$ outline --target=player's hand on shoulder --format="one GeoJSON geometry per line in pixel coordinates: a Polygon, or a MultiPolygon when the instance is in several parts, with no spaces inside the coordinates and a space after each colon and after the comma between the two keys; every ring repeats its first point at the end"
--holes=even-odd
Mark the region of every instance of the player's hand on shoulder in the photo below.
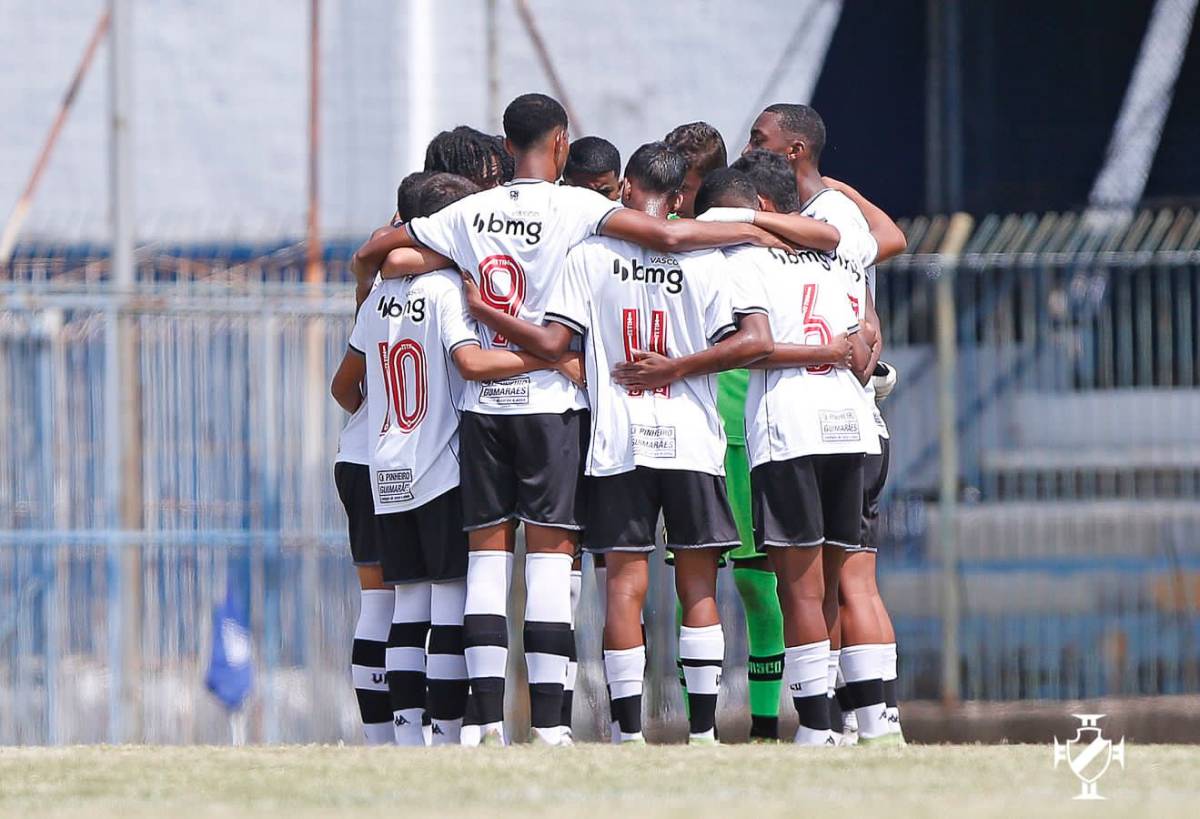
{"type": "Polygon", "coordinates": [[[467,308],[470,315],[474,318],[478,319],[485,305],[479,289],[472,276],[466,271],[460,270],[460,275],[467,308]]]}
{"type": "Polygon", "coordinates": [[[566,352],[555,364],[554,368],[580,388],[587,387],[583,353],[576,351],[566,352]]]}
{"type": "Polygon", "coordinates": [[[748,243],[758,246],[775,249],[786,252],[791,252],[796,249],[793,245],[776,235],[762,228],[751,225],[752,234],[748,243]]]}
{"type": "Polygon", "coordinates": [[[617,364],[612,371],[612,378],[614,382],[627,389],[650,390],[668,385],[679,379],[677,364],[675,360],[654,352],[635,350],[633,354],[633,360],[617,364]]]}

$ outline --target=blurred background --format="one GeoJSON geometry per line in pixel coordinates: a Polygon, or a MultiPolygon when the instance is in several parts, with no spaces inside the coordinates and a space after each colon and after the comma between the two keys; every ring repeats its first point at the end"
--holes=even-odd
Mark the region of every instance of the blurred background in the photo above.
{"type": "MultiPolygon", "coordinates": [[[[893,435],[879,580],[898,629],[902,707],[914,737],[944,740],[944,709],[969,701],[977,714],[1067,713],[1068,701],[1104,699],[1168,716],[1200,690],[1200,168],[1200,40],[1193,27],[1197,1],[796,0],[569,3],[546,0],[40,0],[0,0],[0,218],[7,218],[0,241],[0,743],[229,742],[225,710],[203,687],[213,641],[213,606],[228,601],[245,616],[254,679],[243,726],[250,741],[359,741],[348,655],[358,597],[331,468],[343,414],[326,391],[353,320],[347,258],[369,231],[391,218],[399,179],[420,167],[429,138],[460,123],[499,133],[502,107],[519,92],[546,91],[568,105],[573,135],[600,134],[628,153],[680,123],[703,118],[717,126],[736,155],[756,114],[770,102],[812,102],[829,128],[823,171],[853,184],[903,222],[909,252],[879,269],[878,311],[900,384],[883,408],[893,435]]],[[[662,737],[679,728],[671,593],[663,582],[647,613],[655,678],[647,699],[662,737]]],[[[605,730],[597,612],[583,613],[578,737],[605,730]]],[[[730,639],[723,705],[725,736],[736,736],[745,681],[745,639],[730,639]]],[[[730,635],[741,627],[740,602],[727,576],[721,602],[730,635]]]]}

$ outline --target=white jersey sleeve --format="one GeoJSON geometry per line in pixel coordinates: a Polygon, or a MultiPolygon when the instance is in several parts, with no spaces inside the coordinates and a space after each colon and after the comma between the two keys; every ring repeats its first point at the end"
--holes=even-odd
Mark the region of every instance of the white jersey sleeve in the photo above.
{"type": "Polygon", "coordinates": [[[416,217],[404,225],[411,237],[424,246],[452,260],[461,267],[470,268],[473,264],[470,242],[469,222],[473,199],[481,194],[476,193],[464,198],[427,217],[416,217]]]}
{"type": "Polygon", "coordinates": [[[560,186],[558,197],[562,199],[561,209],[563,229],[570,236],[569,247],[588,237],[599,234],[608,217],[622,207],[591,189],[573,186],[560,186]]]}
{"type": "Polygon", "coordinates": [[[349,340],[349,348],[361,354],[366,354],[367,334],[366,325],[370,319],[370,306],[373,300],[369,296],[359,308],[349,340]]]}
{"type": "Polygon", "coordinates": [[[708,286],[707,301],[705,305],[704,328],[709,343],[715,343],[737,330],[733,294],[737,287],[735,283],[729,280],[723,253],[714,252],[710,255],[711,261],[706,260],[708,265],[716,268],[708,275],[707,280],[696,278],[708,286]]]}
{"type": "Polygon", "coordinates": [[[443,347],[447,353],[452,353],[459,347],[469,344],[479,345],[478,333],[476,323],[470,318],[462,291],[457,288],[449,288],[440,293],[436,303],[439,314],[439,328],[443,347]]]}
{"type": "Polygon", "coordinates": [[[580,335],[585,335],[590,325],[590,297],[585,258],[585,249],[576,247],[568,254],[561,277],[545,311],[545,320],[562,324],[580,335]]]}

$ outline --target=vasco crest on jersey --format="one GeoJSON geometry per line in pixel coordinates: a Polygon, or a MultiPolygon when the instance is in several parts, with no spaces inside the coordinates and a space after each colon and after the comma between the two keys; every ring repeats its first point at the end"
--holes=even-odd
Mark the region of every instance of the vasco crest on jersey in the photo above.
{"type": "Polygon", "coordinates": [[[677,260],[669,256],[655,256],[650,258],[650,264],[643,265],[637,257],[628,260],[614,259],[612,273],[623,282],[631,281],[647,285],[662,285],[668,294],[677,295],[682,292],[684,284],[683,272],[677,260]]]}
{"type": "Polygon", "coordinates": [[[407,318],[415,323],[421,323],[426,317],[426,300],[424,296],[416,293],[409,293],[407,299],[402,301],[394,295],[380,295],[376,309],[382,319],[401,321],[407,318]]]}

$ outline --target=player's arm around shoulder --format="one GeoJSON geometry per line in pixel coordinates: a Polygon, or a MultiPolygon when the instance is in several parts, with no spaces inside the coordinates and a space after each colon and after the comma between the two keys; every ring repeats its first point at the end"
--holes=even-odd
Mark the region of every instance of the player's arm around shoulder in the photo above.
{"type": "Polygon", "coordinates": [[[788,244],[766,230],[746,222],[703,222],[693,219],[659,219],[629,208],[620,208],[611,213],[600,228],[602,235],[629,241],[655,251],[671,253],[748,244],[789,250],[788,244]]]}
{"type": "Polygon", "coordinates": [[[890,216],[850,185],[831,177],[822,177],[823,184],[841,194],[861,212],[868,224],[868,228],[878,247],[874,262],[883,262],[904,252],[907,246],[907,241],[903,232],[890,216]]]}
{"type": "Polygon", "coordinates": [[[353,331],[342,360],[331,382],[330,392],[334,399],[346,412],[353,413],[358,409],[363,399],[362,385],[366,374],[365,335],[367,320],[365,316],[367,309],[360,306],[353,331]]]}

